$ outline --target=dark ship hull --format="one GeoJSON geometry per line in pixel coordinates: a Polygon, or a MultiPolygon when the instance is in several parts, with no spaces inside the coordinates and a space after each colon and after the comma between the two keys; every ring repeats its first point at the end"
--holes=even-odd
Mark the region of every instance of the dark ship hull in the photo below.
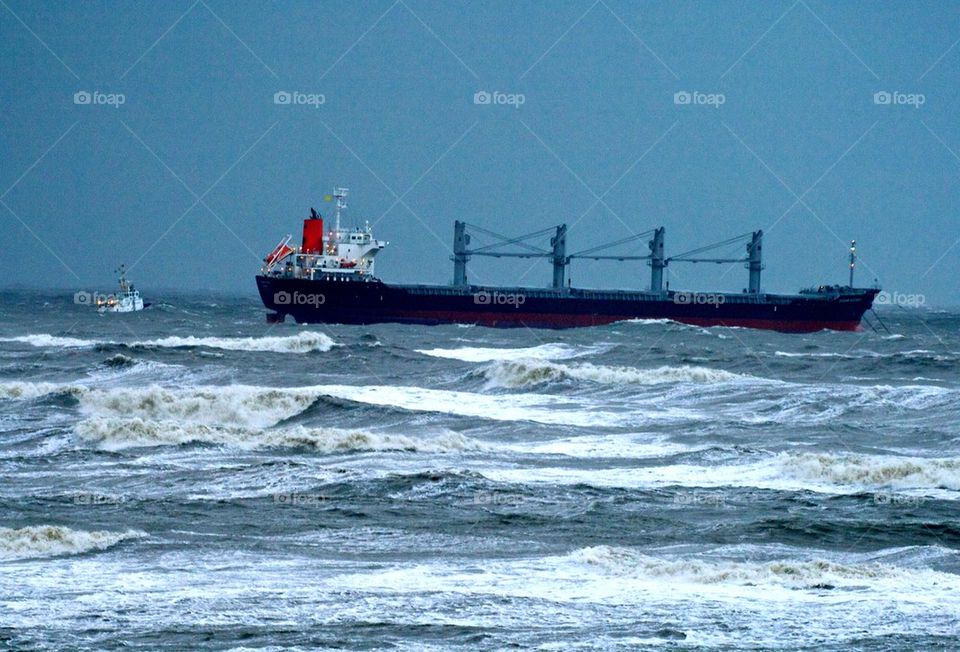
{"type": "Polygon", "coordinates": [[[323,277],[315,280],[258,275],[258,289],[264,304],[278,321],[289,315],[299,323],[373,324],[386,322],[430,325],[460,323],[499,327],[560,328],[592,326],[633,319],[667,319],[694,325],[757,328],[788,332],[810,332],[826,329],[849,331],[859,330],[862,318],[879,290],[870,288],[827,287],[792,295],[757,293],[720,293],[617,291],[568,289],[494,288],[386,284],[376,279],[351,280],[323,277]]]}

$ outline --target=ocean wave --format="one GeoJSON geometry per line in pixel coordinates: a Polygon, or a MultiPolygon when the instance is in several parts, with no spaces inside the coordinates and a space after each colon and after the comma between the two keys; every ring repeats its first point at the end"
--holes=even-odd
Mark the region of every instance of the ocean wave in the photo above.
{"type": "Polygon", "coordinates": [[[687,498],[695,502],[695,489],[720,489],[728,487],[747,487],[776,491],[807,491],[839,495],[869,492],[877,495],[875,504],[880,505],[892,494],[917,497],[930,496],[945,500],[960,500],[960,459],[844,454],[782,452],[763,456],[753,455],[750,461],[717,464],[687,463],[631,468],[582,468],[537,466],[535,475],[524,467],[487,469],[483,472],[487,478],[497,482],[530,484],[534,483],[581,484],[597,487],[642,488],[677,488],[676,499],[680,505],[687,498]]]}
{"type": "Polygon", "coordinates": [[[652,385],[668,383],[692,383],[703,384],[728,382],[749,377],[722,370],[691,366],[666,366],[650,369],[596,365],[589,363],[566,365],[544,361],[523,360],[519,361],[497,361],[483,371],[490,387],[517,388],[567,380],[587,381],[602,384],[633,384],[652,385]]]}
{"type": "Polygon", "coordinates": [[[880,359],[893,360],[899,362],[934,362],[939,363],[956,361],[959,354],[953,351],[942,353],[926,349],[914,349],[914,350],[887,352],[888,353],[866,350],[861,350],[850,352],[797,352],[775,351],[773,356],[787,358],[814,358],[852,360],[861,360],[880,359]]]}
{"type": "Polygon", "coordinates": [[[887,488],[898,489],[946,489],[954,491],[960,490],[960,459],[877,456],[847,454],[841,455],[808,453],[798,454],[783,453],[777,456],[775,463],[786,477],[799,479],[825,482],[835,485],[877,489],[887,488]]]}
{"type": "Polygon", "coordinates": [[[204,386],[174,389],[154,385],[143,388],[84,389],[78,393],[81,409],[87,415],[96,416],[138,417],[153,420],[171,420],[218,425],[237,425],[253,427],[267,427],[303,412],[317,399],[320,393],[314,388],[274,388],[240,385],[216,386],[204,386]]]}
{"type": "Polygon", "coordinates": [[[578,550],[568,555],[570,561],[610,575],[689,584],[730,584],[744,586],[768,586],[794,589],[857,588],[873,584],[895,585],[899,583],[911,585],[921,584],[925,582],[957,584],[955,576],[926,569],[907,569],[876,562],[842,563],[821,559],[788,559],[762,562],[691,559],[665,559],[645,555],[633,549],[602,545],[578,550]]]}
{"type": "Polygon", "coordinates": [[[1,342],[15,342],[29,344],[35,347],[53,347],[72,348],[94,346],[98,342],[70,337],[64,337],[47,334],[30,334],[14,337],[0,338],[1,342]]]}
{"type": "Polygon", "coordinates": [[[136,348],[212,348],[224,350],[288,353],[304,353],[314,351],[327,352],[337,344],[330,337],[323,333],[304,331],[290,336],[230,337],[218,337],[172,336],[151,340],[128,342],[120,342],[105,340],[88,340],[54,336],[47,334],[36,334],[0,339],[2,341],[26,343],[36,347],[107,347],[116,346],[136,348]]]}
{"type": "Polygon", "coordinates": [[[709,450],[708,446],[694,447],[672,442],[664,437],[649,439],[634,435],[609,435],[591,436],[579,435],[574,437],[556,439],[526,444],[516,444],[506,447],[521,453],[544,455],[558,455],[577,458],[624,458],[628,459],[655,458],[709,450]]]}
{"type": "Polygon", "coordinates": [[[45,525],[13,529],[0,527],[0,559],[10,560],[81,554],[87,552],[104,550],[123,541],[145,537],[145,533],[132,530],[121,532],[73,530],[65,527],[45,525]]]}
{"type": "Polygon", "coordinates": [[[420,412],[433,412],[460,416],[503,421],[527,421],[551,425],[568,425],[590,427],[624,425],[624,416],[608,411],[584,406],[578,401],[564,397],[535,394],[490,395],[479,393],[431,389],[412,386],[380,386],[327,385],[314,388],[329,397],[366,404],[420,412]]]}
{"type": "Polygon", "coordinates": [[[134,358],[125,355],[121,353],[118,353],[103,361],[104,366],[117,369],[121,369],[135,366],[140,362],[134,358]]]}
{"type": "Polygon", "coordinates": [[[629,324],[649,325],[676,324],[680,324],[682,323],[668,318],[632,318],[634,319],[623,320],[616,323],[629,324]]]}
{"type": "Polygon", "coordinates": [[[330,337],[323,333],[304,331],[291,336],[233,337],[187,337],[173,336],[152,340],[133,342],[129,346],[138,347],[186,348],[202,347],[225,350],[288,353],[304,353],[314,351],[327,352],[336,345],[330,337]]]}
{"type": "Polygon", "coordinates": [[[459,360],[467,362],[482,362],[520,360],[524,359],[537,360],[552,360],[573,358],[592,353],[596,349],[579,349],[565,344],[549,343],[532,347],[518,348],[461,347],[453,349],[438,348],[432,349],[418,349],[417,352],[427,356],[459,360]]]}
{"type": "Polygon", "coordinates": [[[44,382],[8,381],[0,383],[0,399],[23,400],[32,400],[53,393],[64,391],[65,386],[61,384],[44,382]]]}
{"type": "Polygon", "coordinates": [[[430,453],[445,453],[478,450],[480,445],[457,433],[452,432],[416,438],[402,435],[333,428],[309,428],[301,426],[271,429],[251,428],[170,421],[154,421],[137,418],[95,418],[82,420],[75,428],[76,435],[96,443],[104,450],[116,451],[130,448],[178,445],[192,443],[206,443],[246,449],[275,448],[308,448],[327,453],[339,453],[373,451],[400,451],[430,453]]]}

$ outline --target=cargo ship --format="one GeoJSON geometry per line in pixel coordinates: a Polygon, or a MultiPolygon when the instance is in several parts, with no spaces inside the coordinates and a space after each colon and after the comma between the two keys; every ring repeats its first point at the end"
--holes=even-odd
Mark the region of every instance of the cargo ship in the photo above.
{"type": "Polygon", "coordinates": [[[301,242],[296,246],[289,234],[269,254],[256,278],[259,294],[268,312],[267,321],[278,322],[289,316],[299,323],[371,324],[384,322],[429,325],[457,323],[494,327],[561,328],[596,326],[626,320],[669,320],[699,326],[745,327],[790,332],[811,332],[826,329],[846,331],[862,330],[861,323],[880,288],[853,288],[853,271],[856,259],[855,242],[850,248],[850,281],[848,285],[823,285],[793,294],[770,294],[761,289],[763,232],[757,231],[667,258],[664,251],[665,229],[661,227],[612,243],[569,254],[566,250],[567,226],[561,225],[518,237],[507,237],[465,222],[455,221],[453,247],[454,276],[452,285],[393,284],[382,281],[375,274],[375,256],[390,243],[375,239],[370,226],[342,228],[341,218],[349,190],[337,187],[328,199],[335,202],[334,228],[325,233],[323,218],[314,208],[303,222],[301,242]],[[489,286],[471,283],[467,277],[467,262],[475,256],[546,258],[553,264],[553,284],[547,288],[489,286]],[[645,260],[651,269],[649,289],[639,290],[579,289],[565,282],[567,267],[573,259],[612,260],[645,260]],[[678,291],[664,287],[664,269],[678,262],[743,263],[749,274],[748,287],[739,293],[678,291]],[[647,255],[601,254],[606,248],[649,237],[647,255]],[[702,257],[709,250],[734,246],[739,240],[747,243],[744,255],[733,258],[702,257]],[[471,230],[491,237],[495,244],[471,248],[471,230]],[[552,234],[549,248],[531,245],[527,240],[552,234]]]}

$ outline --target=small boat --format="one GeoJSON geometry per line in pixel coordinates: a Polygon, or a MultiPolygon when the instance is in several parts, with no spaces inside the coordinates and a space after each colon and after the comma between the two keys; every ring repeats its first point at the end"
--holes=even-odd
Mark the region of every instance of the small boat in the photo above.
{"type": "Polygon", "coordinates": [[[98,294],[95,301],[96,306],[99,313],[105,313],[109,312],[120,313],[139,311],[144,309],[145,304],[138,290],[126,278],[126,272],[125,265],[121,265],[116,271],[119,276],[119,291],[115,294],[102,295],[98,294]]]}

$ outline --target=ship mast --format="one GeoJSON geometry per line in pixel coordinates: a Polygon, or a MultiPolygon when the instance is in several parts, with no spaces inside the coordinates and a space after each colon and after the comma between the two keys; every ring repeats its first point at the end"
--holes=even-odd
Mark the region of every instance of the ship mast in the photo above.
{"type": "Polygon", "coordinates": [[[853,282],[855,265],[856,261],[856,241],[852,239],[850,244],[849,269],[849,287],[853,288],[853,282]]]}
{"type": "Polygon", "coordinates": [[[349,190],[346,188],[337,187],[334,191],[334,197],[336,198],[335,215],[335,230],[338,237],[341,227],[341,210],[347,208],[346,200],[349,190]]]}

